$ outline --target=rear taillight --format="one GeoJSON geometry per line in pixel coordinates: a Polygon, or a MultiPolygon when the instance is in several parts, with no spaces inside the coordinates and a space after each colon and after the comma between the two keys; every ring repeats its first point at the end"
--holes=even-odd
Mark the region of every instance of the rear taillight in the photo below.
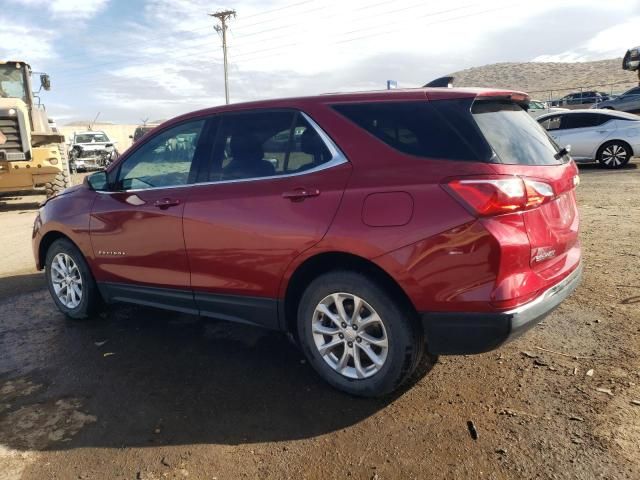
{"type": "Polygon", "coordinates": [[[545,182],[513,176],[494,176],[492,177],[469,177],[454,179],[445,184],[445,188],[452,193],[475,213],[480,216],[489,216],[515,212],[534,208],[555,198],[553,187],[545,182]]]}

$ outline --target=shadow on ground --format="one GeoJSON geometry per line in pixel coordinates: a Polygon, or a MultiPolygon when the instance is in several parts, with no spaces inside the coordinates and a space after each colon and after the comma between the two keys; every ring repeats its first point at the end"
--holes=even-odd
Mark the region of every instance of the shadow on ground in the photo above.
{"type": "Polygon", "coordinates": [[[15,212],[28,211],[30,212],[39,208],[41,202],[32,202],[10,203],[0,200],[0,212],[15,212]]]}
{"type": "Polygon", "coordinates": [[[6,277],[0,277],[0,301],[15,295],[27,293],[46,288],[46,283],[44,275],[42,272],[29,272],[27,273],[16,273],[6,277]]]}
{"type": "Polygon", "coordinates": [[[5,212],[13,212],[37,210],[44,199],[43,191],[29,191],[25,192],[21,192],[14,194],[0,194],[0,213],[5,212]]]}
{"type": "Polygon", "coordinates": [[[638,169],[640,164],[640,159],[636,158],[631,161],[623,167],[616,169],[610,169],[602,167],[599,163],[585,163],[577,164],[580,174],[594,175],[599,174],[611,174],[615,172],[628,171],[634,171],[638,169]]]}
{"type": "MultiPolygon", "coordinates": [[[[56,312],[47,292],[40,291],[0,303],[0,387],[11,378],[43,386],[29,397],[13,398],[10,411],[0,412],[0,439],[14,449],[32,448],[37,444],[27,442],[28,434],[16,429],[6,418],[26,404],[39,404],[39,412],[63,398],[81,402],[80,412],[92,415],[97,419],[66,441],[54,442],[35,448],[64,449],[92,447],[154,446],[188,444],[235,444],[309,438],[348,427],[375,413],[395,398],[377,400],[357,399],[337,392],[320,380],[297,349],[284,335],[255,328],[151,309],[125,306],[114,307],[100,318],[82,322],[66,320],[56,312]]],[[[423,375],[431,368],[425,364],[423,375]]]]}

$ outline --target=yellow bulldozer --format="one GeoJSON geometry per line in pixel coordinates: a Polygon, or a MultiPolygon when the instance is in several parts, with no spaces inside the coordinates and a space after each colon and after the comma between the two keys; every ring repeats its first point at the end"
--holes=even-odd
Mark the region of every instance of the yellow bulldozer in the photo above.
{"type": "Polygon", "coordinates": [[[37,93],[43,90],[50,90],[50,80],[48,75],[44,73],[39,74],[40,88],[36,94],[32,89],[32,78],[35,74],[27,63],[20,61],[0,61],[0,193],[28,191],[44,188],[47,197],[55,195],[71,185],[69,168],[64,135],[60,134],[50,121],[37,93]]]}

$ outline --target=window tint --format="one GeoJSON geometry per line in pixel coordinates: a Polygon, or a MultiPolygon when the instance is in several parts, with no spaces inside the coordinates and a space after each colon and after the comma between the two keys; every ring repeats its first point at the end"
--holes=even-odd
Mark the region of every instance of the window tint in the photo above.
{"type": "Polygon", "coordinates": [[[640,87],[637,87],[633,88],[622,94],[625,95],[640,95],[640,87]]]}
{"type": "Polygon", "coordinates": [[[214,151],[213,170],[209,180],[232,180],[256,178],[289,174],[311,169],[331,160],[332,155],[324,142],[316,131],[301,114],[293,111],[267,111],[224,115],[214,151]]]}
{"type": "Polygon", "coordinates": [[[199,120],[186,123],[172,128],[150,139],[125,160],[119,171],[117,183],[118,188],[125,190],[186,185],[189,181],[190,172],[204,124],[204,120],[199,120]]]}
{"type": "Polygon", "coordinates": [[[543,128],[518,105],[509,102],[491,101],[485,101],[474,102],[472,112],[474,118],[496,155],[502,163],[509,164],[534,165],[550,165],[562,163],[554,157],[559,151],[543,128]]]}
{"type": "Polygon", "coordinates": [[[461,160],[487,160],[490,156],[486,144],[474,124],[470,114],[471,100],[450,100],[411,102],[398,102],[333,105],[337,111],[388,145],[404,153],[422,157],[461,160]]]}
{"type": "Polygon", "coordinates": [[[589,113],[584,114],[567,114],[562,117],[561,125],[561,129],[565,129],[582,128],[598,126],[606,122],[608,118],[601,114],[589,113]]]}

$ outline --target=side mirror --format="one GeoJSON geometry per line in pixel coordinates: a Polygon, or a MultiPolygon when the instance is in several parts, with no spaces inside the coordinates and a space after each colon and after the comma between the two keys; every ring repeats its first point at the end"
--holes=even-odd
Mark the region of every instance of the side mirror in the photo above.
{"type": "Polygon", "coordinates": [[[84,178],[91,189],[95,191],[108,191],[109,189],[107,174],[105,171],[98,171],[84,178]]]}
{"type": "Polygon", "coordinates": [[[41,86],[45,91],[49,91],[51,89],[51,85],[50,78],[48,74],[41,74],[40,77],[41,86]]]}

